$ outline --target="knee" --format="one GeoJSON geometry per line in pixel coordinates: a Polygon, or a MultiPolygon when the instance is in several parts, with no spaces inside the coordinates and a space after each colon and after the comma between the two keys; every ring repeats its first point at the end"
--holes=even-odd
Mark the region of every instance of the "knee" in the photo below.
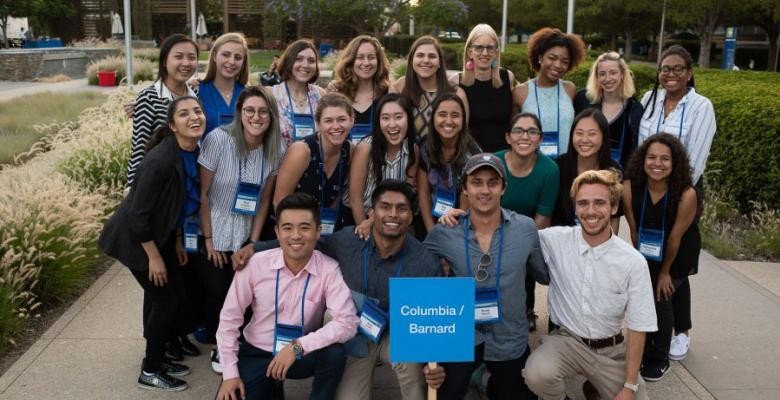
{"type": "Polygon", "coordinates": [[[556,384],[561,378],[555,362],[549,359],[545,359],[540,352],[533,352],[526,361],[522,374],[528,387],[537,394],[546,392],[545,389],[556,384]]]}
{"type": "Polygon", "coordinates": [[[317,363],[319,364],[344,368],[346,361],[346,353],[343,344],[339,343],[336,343],[319,350],[317,357],[317,363]]]}

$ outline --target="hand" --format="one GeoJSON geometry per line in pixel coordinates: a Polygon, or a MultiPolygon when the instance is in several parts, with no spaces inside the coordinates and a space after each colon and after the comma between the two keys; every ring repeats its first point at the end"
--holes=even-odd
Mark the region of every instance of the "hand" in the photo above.
{"type": "Polygon", "coordinates": [[[335,80],[331,80],[328,84],[326,88],[327,91],[330,92],[338,92],[339,88],[335,80]]]}
{"type": "Polygon", "coordinates": [[[187,81],[187,85],[188,85],[193,89],[197,89],[199,86],[200,81],[198,80],[198,76],[197,72],[187,81]]]}
{"type": "Polygon", "coordinates": [[[265,375],[278,381],[282,381],[284,380],[289,369],[297,359],[290,343],[279,351],[274,357],[268,367],[265,375]]]}
{"type": "Polygon", "coordinates": [[[656,292],[656,301],[660,301],[672,299],[671,298],[674,292],[674,288],[670,274],[668,273],[661,272],[658,277],[656,292]]]}
{"type": "Polygon", "coordinates": [[[156,286],[160,287],[164,286],[167,282],[167,270],[165,265],[161,257],[149,258],[149,280],[156,286]]]}
{"type": "Polygon", "coordinates": [[[187,264],[188,260],[188,255],[184,247],[183,241],[182,241],[180,237],[177,237],[176,241],[175,250],[176,248],[177,259],[180,266],[183,266],[187,264]]]}
{"type": "Polygon", "coordinates": [[[355,235],[359,238],[363,240],[367,240],[370,236],[371,229],[373,224],[373,214],[371,216],[359,224],[355,229],[355,235]]]}
{"type": "Polygon", "coordinates": [[[624,388],[615,396],[614,400],[634,400],[636,395],[632,390],[625,388],[624,388]]]}
{"type": "Polygon", "coordinates": [[[223,380],[216,398],[218,400],[240,400],[234,393],[238,390],[240,393],[240,399],[245,399],[246,395],[245,390],[245,386],[240,378],[233,378],[231,379],[223,380]]]}
{"type": "Polygon", "coordinates": [[[243,269],[246,265],[254,253],[254,248],[252,243],[250,243],[232,254],[231,259],[234,271],[239,271],[243,269]]]}
{"type": "Polygon", "coordinates": [[[123,105],[123,109],[127,117],[127,118],[132,119],[133,117],[135,104],[137,103],[134,101],[126,103],[123,105]]]}
{"type": "Polygon", "coordinates": [[[428,386],[435,390],[439,389],[443,383],[446,375],[443,366],[439,365],[435,368],[431,368],[427,365],[425,365],[422,371],[425,376],[425,379],[428,386]]]}
{"type": "Polygon", "coordinates": [[[213,263],[215,267],[221,269],[228,263],[227,256],[222,252],[214,250],[212,238],[205,238],[205,244],[207,255],[207,259],[213,263]]]}
{"type": "Polygon", "coordinates": [[[454,208],[452,208],[439,218],[438,223],[446,226],[451,227],[458,225],[458,217],[467,214],[465,210],[454,208]]]}

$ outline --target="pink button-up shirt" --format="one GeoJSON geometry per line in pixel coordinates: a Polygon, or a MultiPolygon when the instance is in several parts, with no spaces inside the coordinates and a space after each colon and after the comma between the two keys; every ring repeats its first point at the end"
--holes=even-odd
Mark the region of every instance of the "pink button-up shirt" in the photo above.
{"type": "Polygon", "coordinates": [[[304,336],[298,339],[306,354],[336,343],[343,343],[355,335],[359,321],[350,291],[344,281],[337,261],[315,250],[306,266],[296,275],[286,268],[281,249],[273,249],[255,254],[244,269],[236,273],[222,308],[219,327],[216,335],[219,354],[223,370],[223,380],[239,377],[237,365],[239,328],[244,321],[244,310],[251,304],[254,316],[244,330],[244,336],[248,344],[272,353],[274,336],[274,306],[277,271],[279,275],[278,324],[301,325],[301,298],[308,275],[311,275],[306,294],[304,309],[304,336]],[[326,308],[332,319],[326,325],[321,325],[326,308]]]}

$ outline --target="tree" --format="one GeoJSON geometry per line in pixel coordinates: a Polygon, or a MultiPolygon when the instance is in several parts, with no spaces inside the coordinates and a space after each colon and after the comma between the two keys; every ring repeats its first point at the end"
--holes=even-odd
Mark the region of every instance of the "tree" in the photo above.
{"type": "Polygon", "coordinates": [[[742,10],[740,21],[747,24],[753,24],[758,26],[767,34],[769,41],[768,59],[767,68],[768,71],[777,71],[778,66],[776,65],[777,57],[778,36],[780,35],[780,3],[776,0],[747,0],[742,2],[741,12],[742,10]]]}
{"type": "Polygon", "coordinates": [[[3,32],[3,36],[7,38],[7,25],[8,17],[34,17],[42,24],[48,25],[51,20],[59,18],[74,16],[76,10],[72,1],[64,0],[0,0],[0,27],[3,32]]]}
{"type": "Polygon", "coordinates": [[[7,33],[8,19],[10,17],[25,17],[33,15],[34,11],[32,6],[35,4],[27,0],[0,0],[0,28],[2,31],[2,37],[7,39],[8,37],[7,33]]]}
{"type": "Polygon", "coordinates": [[[596,32],[608,35],[613,38],[621,34],[625,36],[626,45],[624,57],[629,61],[632,56],[632,39],[640,34],[651,32],[660,19],[660,4],[651,2],[637,1],[639,2],[620,0],[580,0],[576,12],[582,24],[579,32],[596,32]]]}
{"type": "Polygon", "coordinates": [[[715,29],[730,18],[733,18],[736,12],[743,0],[690,0],[684,3],[669,3],[670,11],[674,13],[699,35],[700,49],[698,61],[698,65],[703,68],[708,68],[710,63],[712,40],[715,29]]]}
{"type": "Polygon", "coordinates": [[[455,25],[462,25],[462,21],[468,16],[468,10],[465,4],[459,0],[422,0],[414,7],[412,12],[415,18],[415,21],[424,26],[431,26],[449,28],[455,25]]]}

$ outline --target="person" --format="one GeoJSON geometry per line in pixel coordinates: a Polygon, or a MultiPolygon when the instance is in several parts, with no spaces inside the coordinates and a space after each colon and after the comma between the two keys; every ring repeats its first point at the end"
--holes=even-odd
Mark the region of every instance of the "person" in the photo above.
{"type": "MultiPolygon", "coordinates": [[[[233,276],[230,256],[248,240],[258,240],[268,213],[278,170],[285,151],[279,131],[279,116],[274,97],[269,90],[256,86],[249,86],[236,98],[235,113],[239,116],[229,124],[217,128],[202,141],[199,159],[201,184],[200,191],[200,219],[207,262],[200,263],[194,267],[204,291],[203,296],[204,303],[203,316],[207,343],[215,344],[220,311],[233,276]]],[[[212,369],[218,373],[222,372],[217,351],[212,348],[211,357],[212,369]]]]}
{"type": "MultiPolygon", "coordinates": [[[[534,113],[518,113],[512,118],[510,131],[505,134],[505,141],[510,146],[510,150],[503,150],[497,153],[506,170],[507,187],[501,199],[501,207],[533,219],[538,230],[550,226],[559,188],[560,171],[557,164],[550,158],[538,151],[542,137],[541,123],[534,113]]],[[[526,276],[525,284],[526,300],[526,309],[530,331],[535,331],[537,316],[535,312],[535,282],[530,276],[526,276]]]]}
{"type": "Polygon", "coordinates": [[[584,375],[592,388],[604,399],[647,399],[646,387],[639,373],[646,332],[651,332],[657,329],[653,306],[653,294],[646,261],[639,252],[622,239],[613,234],[610,228],[610,219],[617,211],[622,189],[618,174],[609,170],[584,171],[574,180],[570,193],[582,225],[545,228],[539,232],[542,250],[550,275],[548,302],[551,320],[559,327],[541,338],[541,344],[528,358],[523,374],[528,387],[543,400],[558,400],[564,397],[564,379],[576,375],[584,375]],[[626,336],[621,330],[625,319],[627,327],[626,336]]]}
{"type": "MultiPolygon", "coordinates": [[[[554,211],[552,217],[552,224],[556,226],[565,225],[571,226],[579,223],[576,214],[576,207],[572,199],[568,194],[576,177],[583,172],[589,170],[613,169],[621,171],[619,164],[611,158],[608,138],[609,126],[607,121],[602,112],[595,108],[589,108],[577,115],[571,129],[568,151],[555,160],[559,168],[560,174],[559,190],[554,211]]],[[[622,205],[618,204],[618,212],[610,218],[613,231],[617,234],[619,227],[619,219],[623,214],[622,205]]]]}
{"type": "MultiPolygon", "coordinates": [[[[641,121],[639,135],[639,144],[655,133],[666,132],[676,135],[686,148],[692,171],[692,181],[699,197],[704,198],[703,176],[714,137],[717,128],[714,109],[710,100],[696,92],[692,67],[693,59],[683,46],[673,45],[662,53],[654,88],[643,96],[642,101],[645,110],[641,121]]],[[[689,281],[686,277],[683,282],[675,292],[672,300],[675,318],[674,329],[675,334],[670,350],[670,359],[681,360],[686,357],[690,344],[689,331],[692,327],[691,314],[691,298],[689,281]]]]}
{"type": "Polygon", "coordinates": [[[275,227],[281,248],[268,250],[254,255],[245,267],[236,273],[222,309],[217,339],[223,371],[223,379],[217,396],[218,400],[271,399],[276,380],[313,378],[310,398],[315,399],[332,399],[343,374],[346,360],[343,343],[355,335],[359,323],[349,289],[345,283],[337,262],[314,249],[320,233],[319,204],[315,198],[305,193],[295,193],[281,200],[276,210],[278,223],[275,227]],[[243,329],[245,310],[251,306],[253,316],[243,329]],[[322,323],[325,312],[329,317],[328,323],[322,323]],[[239,342],[241,332],[244,340],[239,342]]]}
{"type": "Polygon", "coordinates": [[[543,28],[533,33],[528,44],[529,49],[528,58],[530,66],[536,74],[535,78],[513,88],[513,104],[524,112],[535,113],[542,123],[544,136],[540,148],[542,153],[554,159],[569,147],[569,138],[566,134],[570,129],[575,116],[572,101],[576,93],[575,84],[563,80],[564,75],[578,66],[584,58],[585,48],[582,39],[573,34],[566,34],[555,28],[543,28]]]}
{"type": "Polygon", "coordinates": [[[168,391],[179,391],[187,389],[187,383],[176,377],[188,375],[189,368],[164,357],[166,344],[180,325],[181,309],[186,300],[185,296],[182,265],[186,264],[188,256],[185,250],[185,239],[182,234],[185,217],[189,211],[186,187],[191,167],[185,165],[188,160],[194,161],[197,144],[205,129],[205,119],[200,102],[193,96],[180,96],[170,103],[166,117],[167,125],[158,128],[147,144],[147,155],[138,168],[137,175],[127,195],[116,211],[106,223],[99,239],[100,248],[107,254],[125,265],[144,291],[143,324],[145,343],[145,354],[138,380],[139,388],[168,391]]]}
{"type": "MultiPolygon", "coordinates": [[[[417,39],[412,45],[408,55],[405,76],[400,78],[389,87],[389,93],[399,93],[406,97],[412,106],[414,116],[412,121],[418,135],[421,140],[428,134],[428,128],[432,113],[431,106],[436,96],[444,93],[455,92],[466,105],[468,101],[463,89],[450,84],[447,77],[445,60],[437,39],[432,36],[425,35],[417,39]]],[[[465,116],[468,120],[468,108],[465,116]]]]}
{"type": "Polygon", "coordinates": [[[445,260],[456,277],[474,277],[476,282],[474,362],[456,363],[444,363],[445,380],[438,392],[440,399],[464,399],[468,391],[469,377],[483,361],[491,374],[486,391],[491,399],[537,399],[522,380],[521,372],[530,353],[528,342],[528,323],[523,299],[525,295],[524,283],[527,276],[546,284],[550,278],[540,249],[537,229],[532,219],[502,208],[500,204],[506,185],[504,166],[498,156],[488,153],[470,156],[463,169],[463,193],[469,198],[470,212],[461,216],[457,226],[436,225],[423,243],[431,253],[445,260]]]}
{"type": "Polygon", "coordinates": [[[277,65],[279,58],[280,58],[278,54],[275,54],[272,59],[272,61],[269,65],[267,70],[261,73],[260,79],[262,86],[273,86],[282,83],[278,73],[277,69],[278,69],[277,65]]]}
{"type": "Polygon", "coordinates": [[[335,68],[335,78],[328,86],[329,91],[338,92],[345,95],[351,100],[355,118],[355,122],[350,132],[350,139],[355,143],[370,135],[373,127],[374,115],[378,101],[387,93],[389,86],[389,64],[382,45],[376,38],[366,35],[359,35],[352,40],[342,52],[335,68]]]}
{"type": "Polygon", "coordinates": [[[205,107],[207,122],[205,139],[209,133],[217,127],[229,124],[233,121],[236,108],[236,101],[247,84],[249,75],[248,56],[248,46],[242,33],[227,33],[222,35],[215,41],[211,50],[204,79],[200,81],[198,95],[205,107]]]}
{"type": "Polygon", "coordinates": [[[469,131],[483,151],[493,153],[506,148],[506,141],[502,134],[509,131],[509,124],[512,114],[512,89],[515,83],[515,78],[512,72],[500,67],[500,52],[498,36],[493,28],[486,24],[478,24],[470,32],[464,47],[462,72],[452,77],[452,83],[459,84],[466,95],[470,112],[468,123],[469,131]]]}
{"type": "Polygon", "coordinates": [[[624,60],[614,50],[600,55],[593,64],[590,71],[585,89],[579,91],[574,100],[574,110],[576,116],[585,109],[592,107],[600,109],[609,122],[609,146],[612,158],[622,167],[626,166],[630,155],[637,146],[639,125],[644,110],[641,104],[634,97],[635,90],[633,78],[633,74],[624,60]]]}
{"type": "Polygon", "coordinates": [[[442,94],[435,99],[432,105],[432,116],[429,129],[430,134],[425,138],[420,153],[419,171],[417,173],[417,188],[419,196],[420,212],[426,233],[431,231],[435,224],[434,218],[439,218],[452,208],[468,208],[468,200],[462,189],[461,172],[466,162],[471,156],[482,152],[478,145],[470,135],[465,122],[465,106],[460,98],[454,94],[442,94]]]}
{"type": "Polygon", "coordinates": [[[419,153],[416,130],[413,124],[412,110],[409,101],[404,97],[395,93],[390,93],[382,98],[377,106],[377,113],[371,136],[357,145],[350,168],[350,181],[348,201],[358,230],[365,237],[372,223],[370,216],[372,202],[371,197],[376,185],[386,179],[404,180],[412,184],[416,183],[416,176],[419,153]]]}
{"type": "Polygon", "coordinates": [[[314,118],[314,113],[320,98],[326,91],[315,84],[319,76],[318,60],[316,47],[310,40],[300,39],[290,44],[276,64],[281,81],[279,84],[272,86],[272,92],[277,101],[280,117],[280,128],[285,145],[289,146],[292,142],[314,134],[316,130],[314,118]]]}
{"type": "Polygon", "coordinates": [[[197,70],[198,47],[194,41],[182,34],[173,34],[166,39],[160,47],[160,53],[158,69],[158,79],[139,93],[135,102],[130,104],[128,112],[133,115],[133,126],[130,156],[127,175],[128,187],[132,185],[136,169],[144,157],[146,145],[152,133],[158,128],[166,124],[166,112],[171,101],[179,96],[195,96],[195,92],[187,85],[187,81],[197,70]]]}
{"type": "Polygon", "coordinates": [[[677,138],[669,134],[656,134],[646,139],[629,162],[624,185],[631,190],[624,190],[623,199],[633,244],[643,255],[647,261],[655,295],[655,307],[659,331],[647,335],[640,372],[644,379],[651,382],[660,380],[670,369],[669,355],[674,323],[674,312],[671,301],[674,292],[697,266],[701,244],[701,239],[698,227],[698,205],[700,201],[693,186],[687,155],[684,147],[677,138]]]}
{"type": "Polygon", "coordinates": [[[352,225],[352,213],[348,206],[342,204],[343,195],[348,189],[349,182],[350,162],[353,148],[348,138],[354,120],[352,103],[347,97],[339,93],[328,93],[320,99],[315,116],[318,128],[317,134],[292,144],[288,150],[281,165],[274,193],[274,204],[276,205],[289,194],[295,192],[304,192],[316,197],[319,201],[322,224],[321,235],[326,236],[340,230],[345,226],[352,225]]]}
{"type": "MultiPolygon", "coordinates": [[[[374,211],[374,218],[368,239],[364,240],[354,234],[352,229],[344,229],[320,240],[319,247],[323,253],[337,260],[347,285],[351,291],[361,320],[357,335],[345,345],[347,352],[347,365],[335,396],[336,400],[371,399],[372,381],[373,372],[378,362],[389,364],[389,329],[387,313],[389,308],[389,281],[391,277],[442,277],[442,271],[436,259],[413,236],[406,234],[416,207],[416,193],[411,185],[399,180],[387,179],[379,182],[371,196],[374,211]],[[368,315],[376,321],[385,321],[377,330],[365,328],[368,315]]],[[[444,379],[444,371],[442,367],[433,368],[417,363],[392,363],[391,366],[398,379],[402,400],[421,400],[425,398],[425,383],[436,390],[444,379]]],[[[274,240],[247,246],[233,256],[235,264],[240,266],[256,251],[261,251],[278,245],[274,240]]]]}

